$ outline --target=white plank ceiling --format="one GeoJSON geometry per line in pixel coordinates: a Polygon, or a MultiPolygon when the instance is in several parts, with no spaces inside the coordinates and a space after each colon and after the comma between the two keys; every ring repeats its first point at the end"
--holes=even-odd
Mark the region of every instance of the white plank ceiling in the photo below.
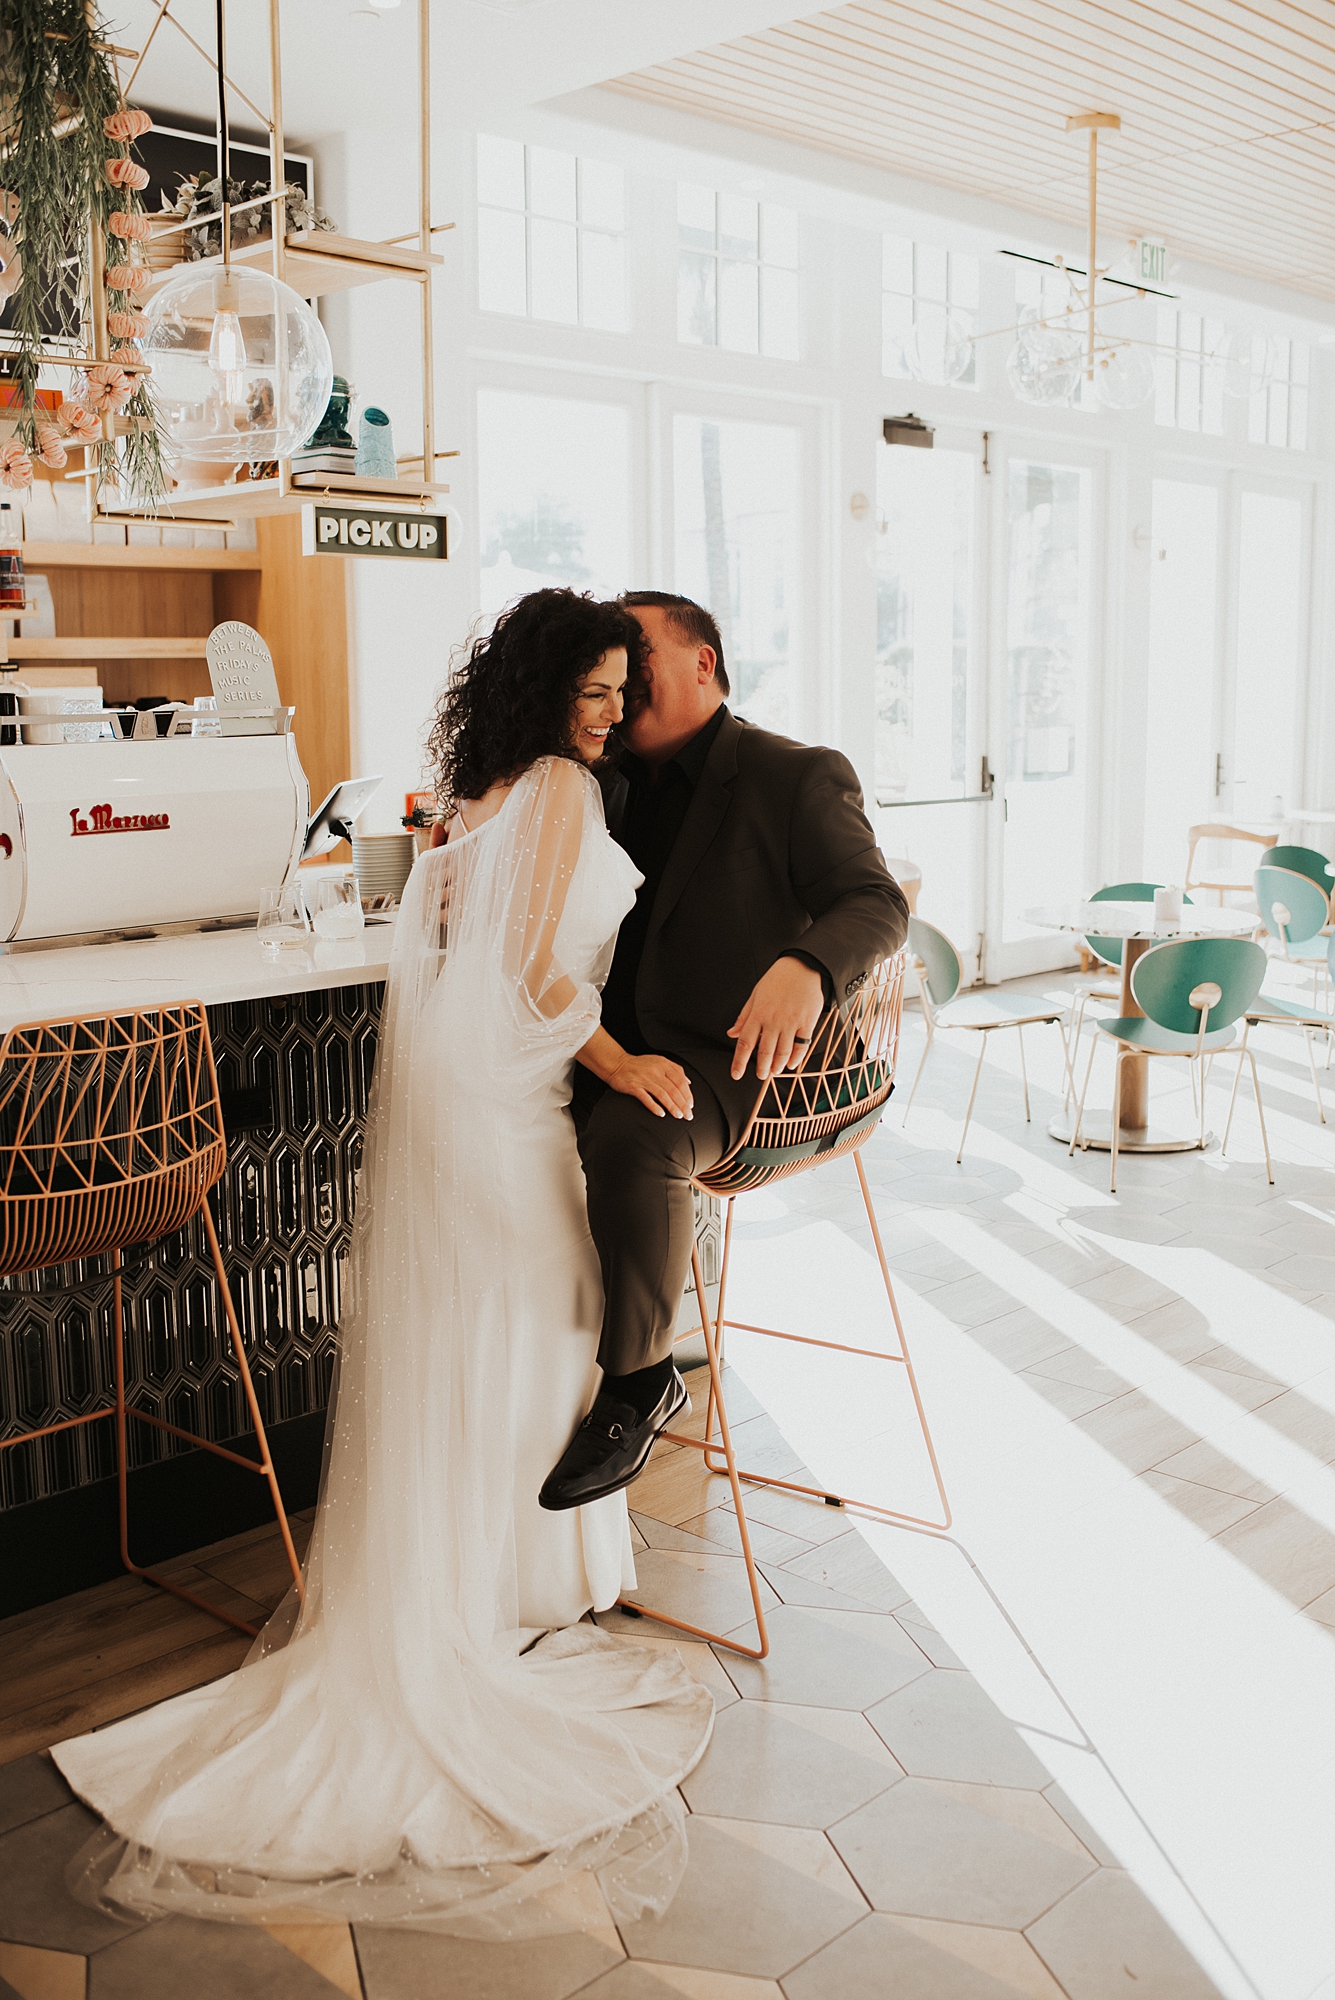
{"type": "Polygon", "coordinates": [[[1162,236],[1174,252],[1230,271],[1271,279],[1325,299],[1335,298],[1335,0],[1214,0],[1209,6],[1174,0],[856,0],[850,4],[687,54],[610,81],[616,91],[822,149],[946,187],[1012,201],[1030,212],[1073,225],[1085,218],[1085,138],[1063,131],[1067,114],[1094,109],[1120,113],[1122,133],[1102,135],[1099,154],[1102,245],[1118,234],[1162,236]]]}

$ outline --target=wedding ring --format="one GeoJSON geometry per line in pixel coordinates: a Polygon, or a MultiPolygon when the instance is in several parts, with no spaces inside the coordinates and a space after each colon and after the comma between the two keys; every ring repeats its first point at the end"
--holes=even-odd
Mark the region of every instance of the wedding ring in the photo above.
{"type": "Polygon", "coordinates": [[[793,1039],[796,1042],[806,1043],[810,1041],[811,1037],[806,1035],[794,1035],[793,1039]]]}

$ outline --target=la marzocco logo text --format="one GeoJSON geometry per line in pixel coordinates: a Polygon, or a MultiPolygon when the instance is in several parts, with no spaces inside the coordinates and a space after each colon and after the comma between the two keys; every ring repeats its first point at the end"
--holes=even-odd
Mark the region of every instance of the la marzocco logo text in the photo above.
{"type": "Polygon", "coordinates": [[[72,837],[134,831],[166,830],[170,826],[169,815],[165,813],[141,813],[117,815],[110,804],[101,804],[90,809],[87,819],[81,817],[77,809],[71,809],[72,837]]]}

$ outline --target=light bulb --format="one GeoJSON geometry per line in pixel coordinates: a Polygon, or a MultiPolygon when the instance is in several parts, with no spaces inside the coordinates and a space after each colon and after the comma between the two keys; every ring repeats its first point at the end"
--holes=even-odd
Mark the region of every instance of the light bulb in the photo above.
{"type": "Polygon", "coordinates": [[[239,302],[238,289],[230,271],[219,275],[214,282],[214,314],[208,352],[209,365],[218,378],[223,402],[228,406],[244,402],[246,393],[246,370],[248,362],[237,306],[239,302]]]}

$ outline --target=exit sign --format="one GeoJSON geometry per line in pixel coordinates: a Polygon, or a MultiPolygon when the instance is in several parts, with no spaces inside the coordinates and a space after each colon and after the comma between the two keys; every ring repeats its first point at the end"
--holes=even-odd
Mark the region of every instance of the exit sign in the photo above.
{"type": "Polygon", "coordinates": [[[1135,281],[1148,286],[1160,287],[1167,281],[1167,245],[1161,241],[1142,238],[1133,240],[1131,258],[1135,281]]]}
{"type": "Polygon", "coordinates": [[[310,502],[302,507],[302,554],[364,555],[395,559],[443,561],[448,559],[447,517],[441,514],[400,512],[372,507],[331,506],[310,502]]]}

